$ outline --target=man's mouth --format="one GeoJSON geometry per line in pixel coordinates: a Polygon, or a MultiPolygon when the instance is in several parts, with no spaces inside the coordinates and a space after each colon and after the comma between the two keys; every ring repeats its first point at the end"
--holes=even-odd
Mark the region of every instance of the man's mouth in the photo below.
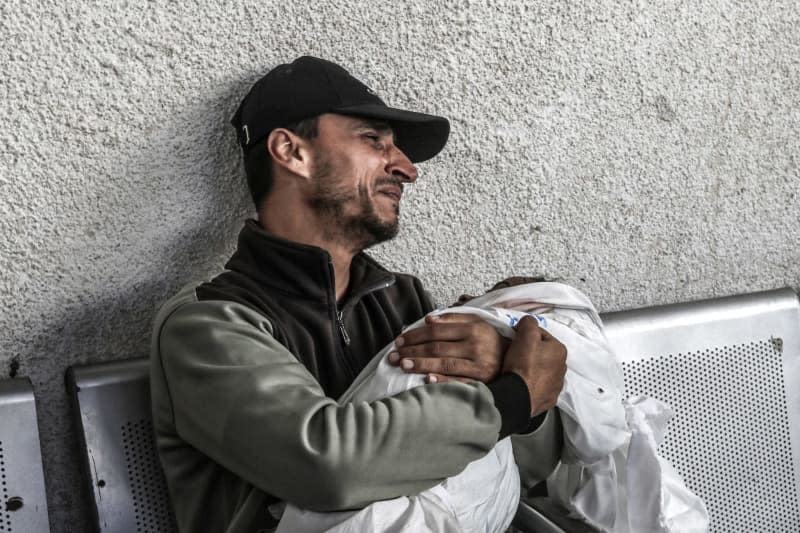
{"type": "Polygon", "coordinates": [[[387,196],[393,199],[399,203],[402,196],[402,187],[386,187],[388,188],[383,188],[378,191],[379,193],[387,196]]]}

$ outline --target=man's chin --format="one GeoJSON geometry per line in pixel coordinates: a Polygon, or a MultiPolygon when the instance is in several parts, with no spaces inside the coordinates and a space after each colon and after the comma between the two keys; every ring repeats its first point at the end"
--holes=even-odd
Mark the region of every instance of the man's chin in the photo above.
{"type": "Polygon", "coordinates": [[[384,205],[376,206],[373,212],[374,212],[375,216],[378,216],[387,223],[396,223],[400,213],[400,204],[387,196],[387,201],[384,205]]]}
{"type": "Polygon", "coordinates": [[[394,221],[389,222],[373,220],[363,226],[365,236],[363,250],[380,243],[388,241],[396,237],[399,231],[399,223],[395,217],[394,221]]]}

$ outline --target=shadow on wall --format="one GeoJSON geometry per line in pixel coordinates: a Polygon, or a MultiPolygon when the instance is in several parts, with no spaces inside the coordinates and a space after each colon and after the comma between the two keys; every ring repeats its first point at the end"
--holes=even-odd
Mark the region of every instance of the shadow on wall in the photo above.
{"type": "Polygon", "coordinates": [[[209,277],[221,269],[235,246],[235,237],[244,219],[252,213],[236,143],[229,120],[248,85],[240,81],[172,117],[127,159],[121,159],[118,175],[127,178],[129,190],[152,199],[140,212],[132,211],[133,227],[127,231],[132,241],[125,243],[125,235],[106,235],[107,240],[126,245],[106,248],[102,262],[110,272],[102,273],[95,284],[59,307],[57,301],[49,316],[41,316],[33,337],[21,338],[19,333],[11,334],[15,354],[4,373],[31,377],[36,394],[51,526],[53,531],[83,532],[91,530],[88,491],[83,485],[83,475],[77,451],[77,438],[72,426],[72,412],[64,385],[64,372],[70,365],[148,356],[151,324],[157,308],[186,282],[209,277]]]}

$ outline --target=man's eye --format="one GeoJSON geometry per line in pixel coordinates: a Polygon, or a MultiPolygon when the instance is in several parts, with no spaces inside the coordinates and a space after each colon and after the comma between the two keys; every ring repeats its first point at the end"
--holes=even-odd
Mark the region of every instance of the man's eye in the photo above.
{"type": "Polygon", "coordinates": [[[384,145],[382,139],[378,134],[374,133],[367,133],[362,136],[371,144],[375,147],[380,150],[384,150],[384,145]]]}

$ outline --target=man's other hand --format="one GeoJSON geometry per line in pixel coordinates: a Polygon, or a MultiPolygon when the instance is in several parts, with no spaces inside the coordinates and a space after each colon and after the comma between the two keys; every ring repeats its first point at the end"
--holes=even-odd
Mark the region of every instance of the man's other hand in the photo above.
{"type": "Polygon", "coordinates": [[[396,352],[388,354],[390,363],[398,365],[406,372],[427,374],[426,380],[431,383],[451,380],[489,382],[497,377],[502,367],[504,354],[509,341],[503,337],[490,325],[475,315],[456,313],[427,316],[423,326],[403,333],[395,340],[396,352]]]}
{"type": "Polygon", "coordinates": [[[531,416],[535,416],[555,406],[564,384],[564,378],[567,368],[566,363],[567,351],[564,345],[547,332],[540,328],[535,318],[527,316],[517,323],[515,336],[504,357],[503,372],[514,372],[521,376],[528,386],[531,404],[531,416]]]}

